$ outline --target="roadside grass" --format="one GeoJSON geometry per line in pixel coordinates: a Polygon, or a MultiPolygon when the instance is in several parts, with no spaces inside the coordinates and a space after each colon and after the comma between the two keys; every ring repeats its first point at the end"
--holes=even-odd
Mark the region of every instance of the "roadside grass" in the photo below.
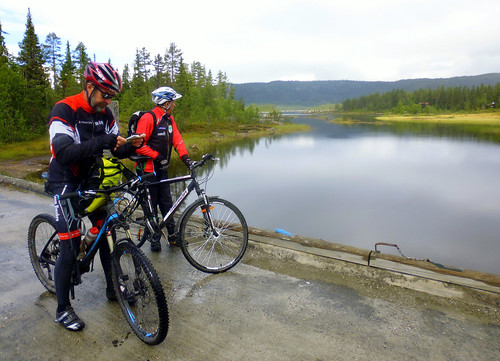
{"type": "Polygon", "coordinates": [[[15,160],[13,161],[32,158],[44,156],[50,156],[50,151],[48,135],[44,135],[35,138],[29,141],[17,143],[3,144],[0,148],[0,161],[15,160]]]}

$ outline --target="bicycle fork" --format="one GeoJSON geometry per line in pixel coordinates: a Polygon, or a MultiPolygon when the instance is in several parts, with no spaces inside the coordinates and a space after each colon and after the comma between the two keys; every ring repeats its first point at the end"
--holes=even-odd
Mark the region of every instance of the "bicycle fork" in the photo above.
{"type": "Polygon", "coordinates": [[[114,250],[114,243],[111,230],[109,228],[106,233],[106,237],[108,244],[110,252],[111,254],[114,250]]]}
{"type": "Polygon", "coordinates": [[[205,220],[210,226],[212,233],[216,238],[219,237],[219,233],[216,228],[213,221],[213,218],[210,211],[214,208],[210,206],[210,204],[208,198],[205,193],[203,195],[204,204],[201,208],[203,209],[201,211],[205,220]]]}

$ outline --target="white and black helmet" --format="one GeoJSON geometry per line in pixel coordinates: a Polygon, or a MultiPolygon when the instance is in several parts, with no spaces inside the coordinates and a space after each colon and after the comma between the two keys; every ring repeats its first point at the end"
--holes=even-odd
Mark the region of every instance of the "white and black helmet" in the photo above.
{"type": "Polygon", "coordinates": [[[178,93],[173,89],[171,87],[167,87],[163,86],[165,87],[160,87],[155,90],[151,93],[152,95],[152,100],[155,104],[160,105],[164,104],[165,102],[169,102],[178,99],[182,97],[182,95],[178,93]]]}

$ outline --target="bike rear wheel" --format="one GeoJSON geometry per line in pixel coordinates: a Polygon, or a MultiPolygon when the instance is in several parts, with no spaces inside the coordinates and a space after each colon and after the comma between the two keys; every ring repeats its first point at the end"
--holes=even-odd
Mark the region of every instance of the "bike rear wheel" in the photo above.
{"type": "Polygon", "coordinates": [[[189,263],[199,270],[209,273],[219,273],[227,271],[236,265],[242,258],[246,250],[248,242],[248,228],[244,216],[235,205],[226,200],[215,197],[210,197],[208,210],[202,198],[198,199],[185,210],[180,221],[179,232],[182,251],[189,263]],[[210,217],[215,228],[211,228],[210,217]]]}
{"type": "Polygon", "coordinates": [[[54,276],[54,269],[56,261],[60,254],[60,242],[56,228],[56,221],[54,216],[47,214],[39,214],[32,219],[28,231],[28,249],[32,265],[36,275],[45,288],[52,293],[55,293],[54,276]]]}
{"type": "Polygon", "coordinates": [[[150,237],[151,239],[150,233],[147,227],[144,223],[136,223],[137,228],[137,232],[136,236],[135,233],[132,241],[139,249],[143,246],[146,241],[150,243],[150,237]]]}
{"type": "Polygon", "coordinates": [[[121,239],[115,246],[112,259],[113,259],[112,276],[116,294],[124,316],[134,332],[142,341],[150,345],[156,345],[162,342],[167,335],[169,323],[168,309],[165,295],[159,278],[149,259],[128,239],[121,239]]]}
{"type": "Polygon", "coordinates": [[[137,241],[133,243],[139,248],[141,248],[145,243],[150,244],[152,243],[154,239],[160,240],[163,238],[163,234],[161,232],[156,236],[152,235],[147,226],[144,226],[141,230],[141,232],[140,237],[137,237],[137,241]]]}
{"type": "Polygon", "coordinates": [[[132,240],[135,245],[140,248],[146,243],[150,243],[154,237],[151,232],[147,224],[148,223],[154,228],[158,228],[158,222],[148,209],[148,200],[144,201],[145,203],[141,204],[141,211],[139,212],[140,216],[133,219],[133,223],[134,235],[132,240]]]}

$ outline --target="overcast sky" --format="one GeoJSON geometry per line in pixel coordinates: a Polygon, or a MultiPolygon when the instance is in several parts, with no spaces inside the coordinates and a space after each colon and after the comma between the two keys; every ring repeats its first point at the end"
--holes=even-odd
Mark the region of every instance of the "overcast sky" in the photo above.
{"type": "Polygon", "coordinates": [[[121,72],[125,64],[133,64],[136,50],[145,47],[154,59],[155,54],[163,54],[173,41],[182,50],[185,63],[200,62],[215,75],[220,70],[226,73],[232,83],[265,82],[276,80],[371,80],[392,81],[401,79],[434,78],[481,74],[500,71],[500,1],[493,0],[255,0],[244,2],[234,0],[142,1],[119,0],[77,2],[65,0],[0,0],[0,19],[8,51],[16,55],[25,32],[27,12],[31,9],[33,23],[40,42],[44,43],[47,34],[53,32],[63,41],[63,51],[68,40],[72,49],[80,42],[84,44],[90,57],[102,62],[110,60],[121,72]]]}

